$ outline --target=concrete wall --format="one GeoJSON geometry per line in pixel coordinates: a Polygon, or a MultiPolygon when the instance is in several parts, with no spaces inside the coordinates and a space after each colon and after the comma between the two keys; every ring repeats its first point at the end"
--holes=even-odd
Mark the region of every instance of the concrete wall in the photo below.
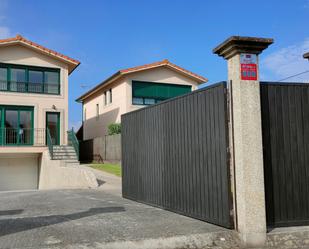
{"type": "Polygon", "coordinates": [[[34,107],[34,128],[45,128],[45,121],[46,112],[60,112],[60,124],[61,128],[60,135],[60,143],[65,144],[67,140],[68,120],[68,66],[64,63],[45,55],[39,53],[31,49],[18,45],[13,46],[3,47],[0,48],[0,62],[4,63],[19,64],[23,65],[47,67],[56,68],[60,68],[60,82],[61,86],[60,95],[34,94],[28,93],[0,92],[0,105],[13,105],[30,106],[34,107]],[[58,110],[51,109],[54,104],[58,110]]]}
{"type": "Polygon", "coordinates": [[[51,160],[48,151],[46,151],[41,154],[40,163],[39,188],[40,189],[63,189],[86,188],[96,188],[98,185],[95,175],[91,171],[81,167],[73,166],[64,166],[64,161],[58,160],[51,160]]]}
{"type": "Polygon", "coordinates": [[[108,125],[112,123],[120,123],[122,114],[144,107],[141,105],[132,105],[132,80],[147,81],[164,83],[186,85],[192,85],[192,90],[196,90],[199,83],[171,69],[160,67],[139,72],[133,73],[119,79],[113,83],[103,88],[99,91],[85,100],[83,104],[83,112],[86,113],[86,119],[83,123],[83,139],[86,140],[107,135],[108,125]],[[112,103],[105,106],[104,103],[104,92],[112,88],[112,103]],[[96,108],[97,103],[99,106],[99,117],[97,117],[96,108]]]}
{"type": "Polygon", "coordinates": [[[49,151],[45,150],[44,152],[38,153],[25,152],[23,153],[18,152],[12,153],[0,153],[0,191],[7,190],[37,189],[62,189],[85,188],[96,188],[98,185],[95,175],[89,169],[79,166],[67,166],[64,161],[58,160],[50,160],[49,151]]]}
{"type": "Polygon", "coordinates": [[[80,153],[81,161],[87,162],[98,161],[100,157],[102,160],[113,161],[121,161],[121,136],[122,135],[118,134],[117,135],[107,136],[91,139],[93,140],[88,140],[81,142],[81,149],[80,153]]]}

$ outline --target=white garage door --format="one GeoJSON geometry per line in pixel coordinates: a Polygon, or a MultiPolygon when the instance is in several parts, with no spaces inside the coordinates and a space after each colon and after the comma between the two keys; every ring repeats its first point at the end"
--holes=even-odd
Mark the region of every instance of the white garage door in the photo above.
{"type": "Polygon", "coordinates": [[[28,157],[16,158],[0,158],[0,191],[15,190],[21,190],[38,189],[38,161],[37,157],[32,157],[26,156],[28,157]]]}

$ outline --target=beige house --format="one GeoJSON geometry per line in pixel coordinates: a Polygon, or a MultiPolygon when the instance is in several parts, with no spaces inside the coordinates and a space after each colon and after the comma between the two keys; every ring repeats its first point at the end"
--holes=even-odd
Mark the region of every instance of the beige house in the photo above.
{"type": "Polygon", "coordinates": [[[197,89],[199,84],[207,82],[207,79],[189,71],[172,63],[167,60],[122,70],[119,71],[95,87],[78,98],[76,101],[83,103],[83,140],[92,139],[96,137],[101,137],[107,134],[109,124],[116,123],[120,123],[122,114],[141,108],[147,105],[158,103],[163,100],[190,92],[197,89]]]}
{"type": "Polygon", "coordinates": [[[68,77],[80,63],[73,59],[28,40],[19,35],[13,38],[0,40],[0,190],[33,189],[55,187],[54,183],[62,186],[61,179],[58,175],[65,175],[58,166],[68,162],[67,158],[77,163],[76,153],[71,146],[64,147],[67,143],[68,117],[68,94],[69,88],[68,77]],[[52,175],[48,167],[52,165],[55,166],[52,173],[57,175],[52,175]],[[58,183],[50,182],[58,178],[58,183]]]}

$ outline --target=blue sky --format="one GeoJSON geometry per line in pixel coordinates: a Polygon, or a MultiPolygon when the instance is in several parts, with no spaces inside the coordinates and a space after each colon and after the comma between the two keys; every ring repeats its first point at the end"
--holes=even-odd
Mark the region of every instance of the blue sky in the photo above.
{"type": "MultiPolygon", "coordinates": [[[[201,1],[128,0],[69,1],[0,0],[0,38],[14,36],[18,33],[29,39],[81,61],[81,65],[70,75],[70,93],[69,98],[70,118],[70,126],[76,127],[80,124],[81,116],[81,106],[74,100],[81,94],[115,72],[120,69],[157,61],[166,58],[183,67],[208,78],[210,83],[225,80],[227,76],[226,65],[225,61],[212,53],[212,49],[228,37],[232,35],[257,36],[274,38],[276,42],[261,55],[261,76],[263,80],[278,80],[309,69],[309,63],[302,58],[302,54],[309,49],[309,0],[291,0],[279,1],[275,0],[243,1],[201,1]],[[84,84],[89,88],[81,88],[84,84]]],[[[305,74],[290,80],[297,81],[309,81],[309,75],[305,74]]]]}

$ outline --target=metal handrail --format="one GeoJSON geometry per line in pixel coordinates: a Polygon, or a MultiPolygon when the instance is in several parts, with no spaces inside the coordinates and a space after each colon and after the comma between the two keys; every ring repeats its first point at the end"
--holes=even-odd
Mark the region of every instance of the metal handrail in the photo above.
{"type": "Polygon", "coordinates": [[[48,128],[47,128],[46,132],[47,134],[47,138],[46,140],[47,144],[50,154],[51,159],[53,159],[53,145],[54,147],[52,140],[50,132],[48,128]]]}
{"type": "Polygon", "coordinates": [[[45,128],[0,128],[0,146],[46,146],[46,142],[45,135],[46,137],[46,132],[45,128]]]}
{"type": "Polygon", "coordinates": [[[77,138],[73,128],[71,129],[73,130],[70,130],[66,133],[68,134],[68,138],[69,142],[71,142],[73,147],[74,147],[78,160],[79,160],[79,142],[77,138]]]}
{"type": "Polygon", "coordinates": [[[50,94],[60,94],[60,84],[54,83],[56,84],[46,83],[23,82],[11,81],[2,81],[4,80],[0,81],[0,91],[19,92],[37,93],[50,94]]]}

